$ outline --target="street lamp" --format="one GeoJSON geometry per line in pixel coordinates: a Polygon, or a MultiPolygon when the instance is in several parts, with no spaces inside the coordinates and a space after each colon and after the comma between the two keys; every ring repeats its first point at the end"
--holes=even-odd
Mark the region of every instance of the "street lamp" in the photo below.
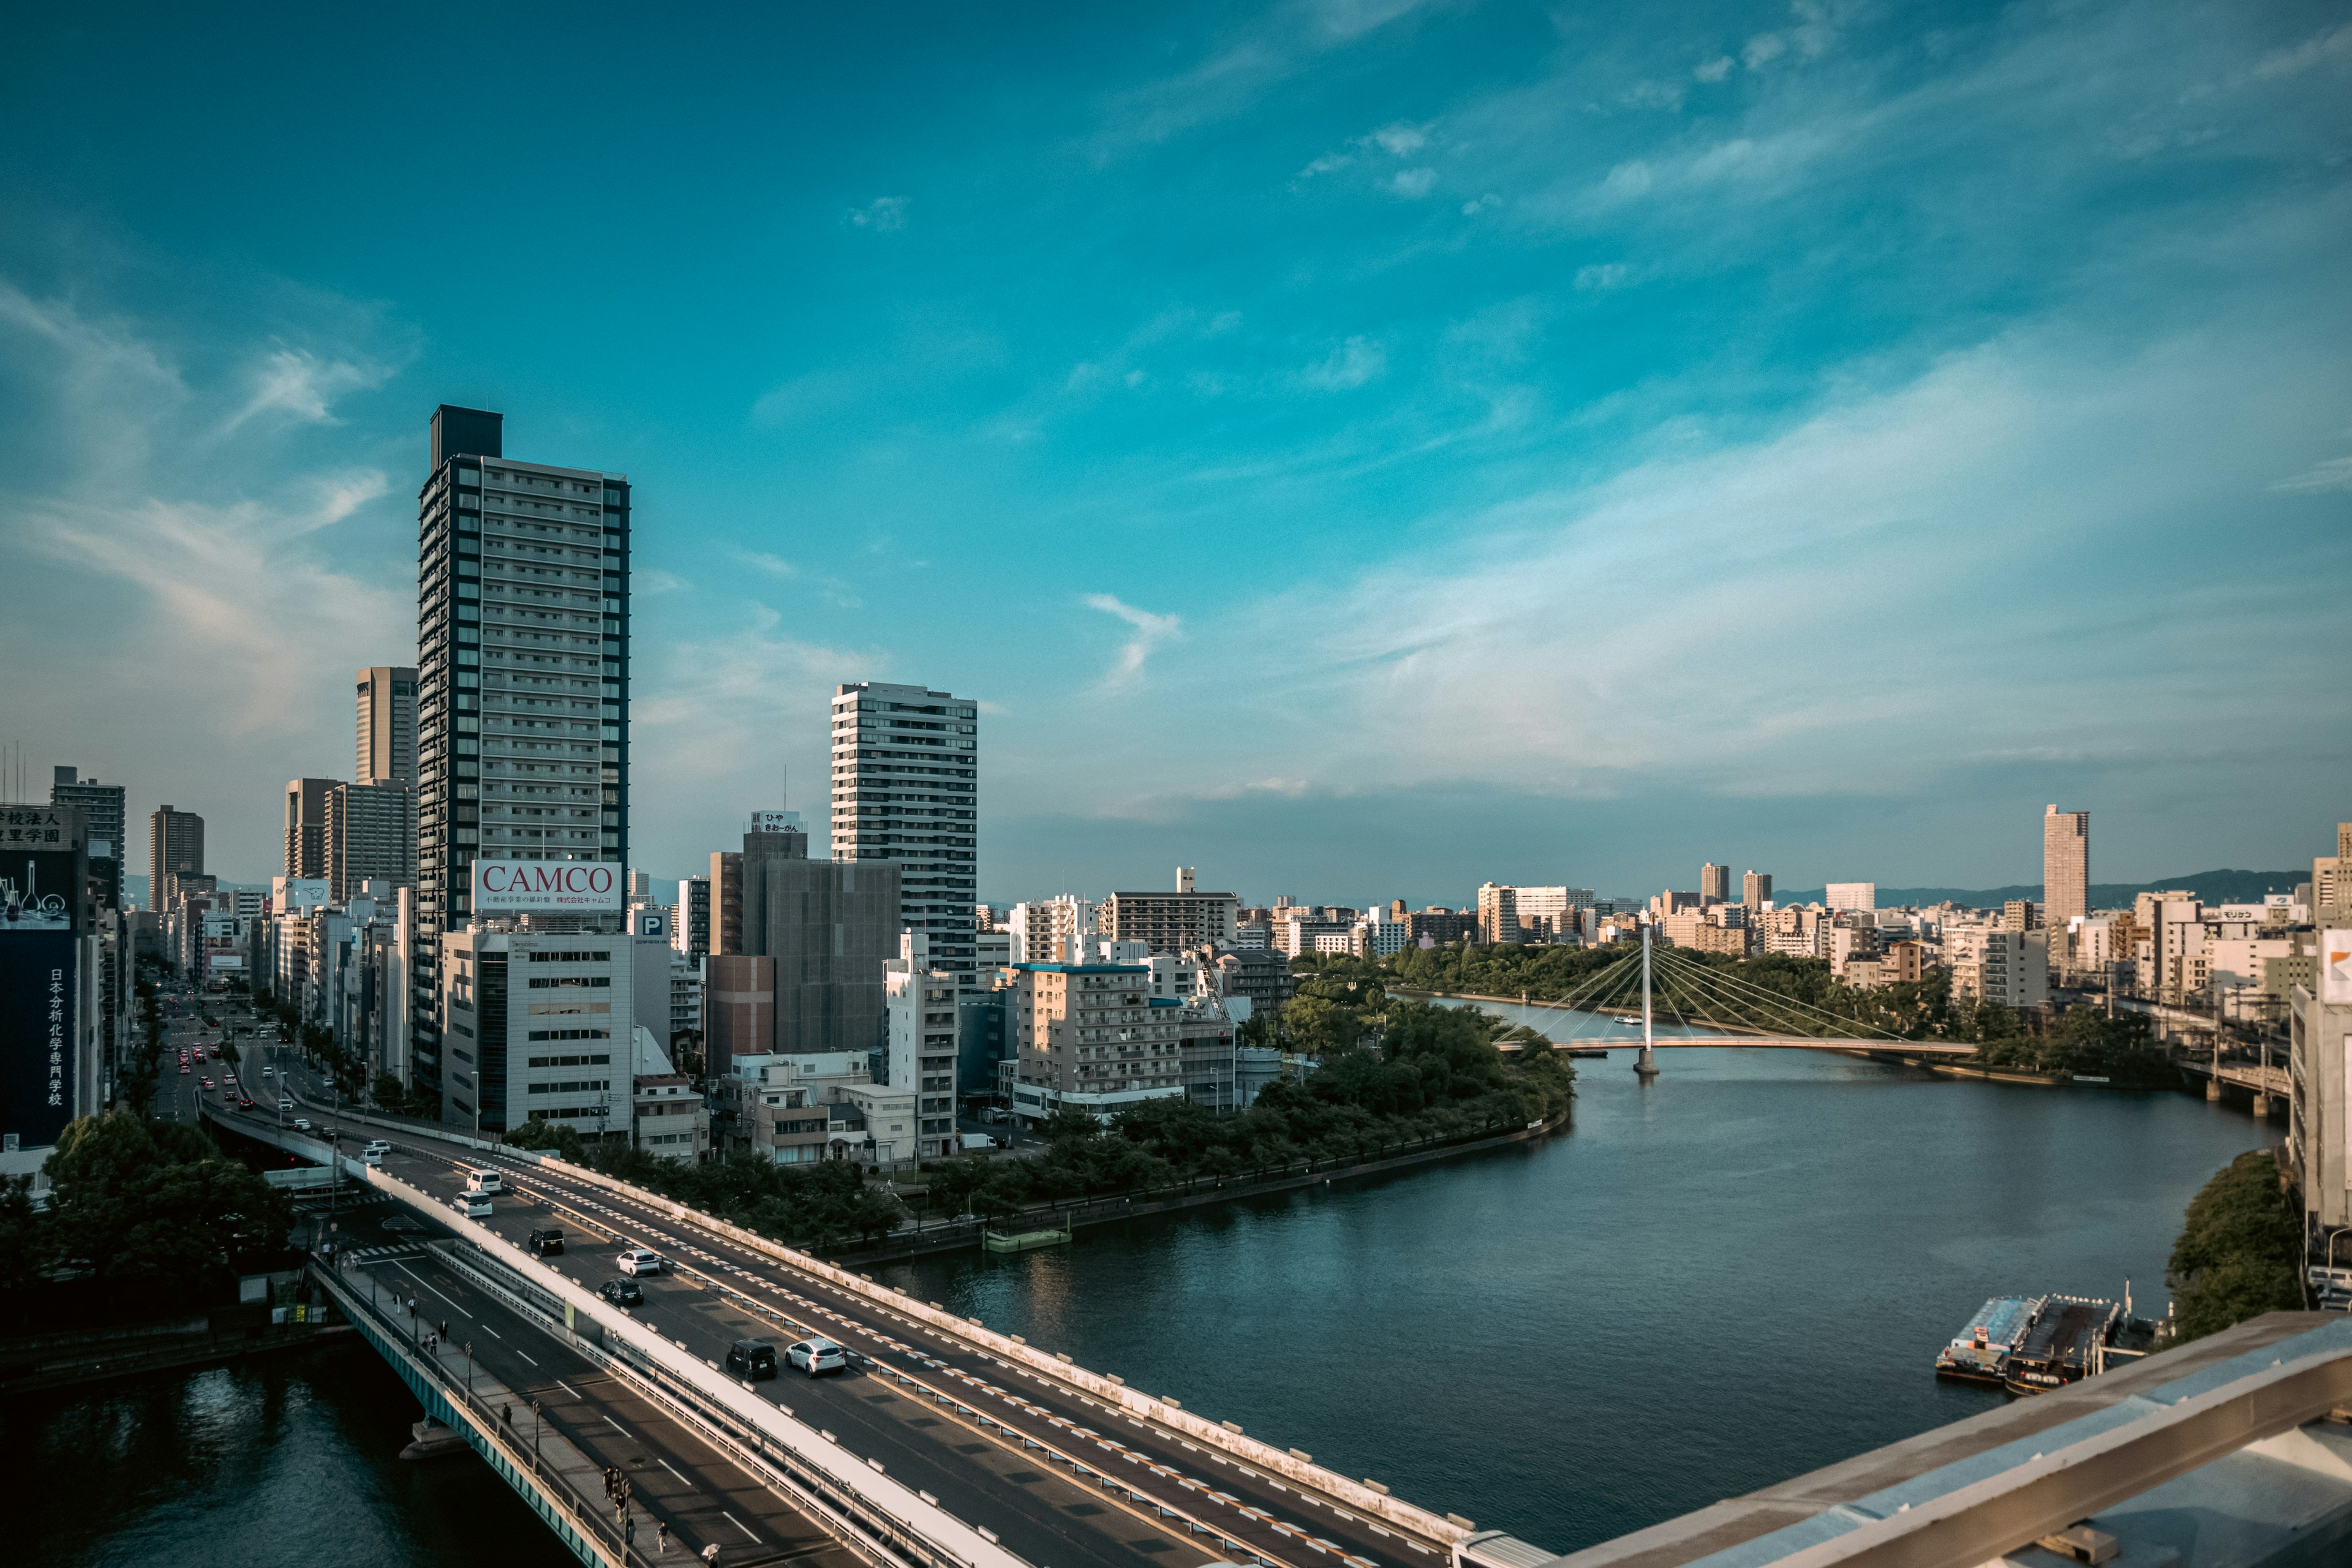
{"type": "Polygon", "coordinates": [[[467,1362],[467,1391],[470,1398],[473,1392],[474,1365],[473,1361],[473,1348],[470,1342],[467,1342],[464,1348],[467,1362]]]}

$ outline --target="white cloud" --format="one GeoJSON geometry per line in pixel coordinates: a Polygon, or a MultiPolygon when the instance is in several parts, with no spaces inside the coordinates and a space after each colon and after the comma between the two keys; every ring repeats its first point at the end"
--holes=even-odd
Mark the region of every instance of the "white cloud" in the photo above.
{"type": "Polygon", "coordinates": [[[1426,127],[1396,123],[1372,132],[1368,140],[1385,153],[1399,158],[1408,157],[1423,149],[1428,142],[1426,127]]]}
{"type": "Polygon", "coordinates": [[[772,553],[737,548],[730,552],[741,563],[768,575],[782,579],[795,577],[799,574],[798,568],[789,562],[772,553]]]}
{"type": "Polygon", "coordinates": [[[1427,196],[1433,189],[1437,182],[1437,173],[1433,169],[1422,167],[1400,171],[1392,178],[1391,186],[1399,195],[1410,199],[1418,199],[1427,196]]]}
{"type": "Polygon", "coordinates": [[[1610,290],[1622,286],[1627,279],[1629,268],[1622,263],[1590,264],[1579,269],[1574,278],[1574,287],[1580,290],[1610,290]]]}
{"type": "Polygon", "coordinates": [[[242,406],[226,421],[225,429],[232,432],[260,415],[278,413],[298,423],[334,424],[333,403],[344,394],[382,384],[389,371],[337,359],[322,359],[307,350],[280,349],[268,353],[252,372],[253,390],[242,406]]]}
{"type": "Polygon", "coordinates": [[[1729,55],[1722,55],[1695,67],[1692,74],[1696,80],[1705,83],[1720,83],[1727,79],[1735,63],[1729,55]]]}
{"type": "Polygon", "coordinates": [[[1306,179],[1338,172],[1350,165],[1353,161],[1352,156],[1343,153],[1329,153],[1318,157],[1301,169],[1298,178],[1306,179]]]}
{"type": "Polygon", "coordinates": [[[2319,493],[2352,489],[2352,458],[2340,458],[2323,461],[2299,474],[2274,483],[2268,488],[2274,491],[2289,493],[2319,493]]]}
{"type": "Polygon", "coordinates": [[[1742,59],[1749,71],[1759,70],[1786,53],[1788,47],[1787,41],[1777,34],[1766,33],[1751,37],[1743,47],[1742,59]]]}
{"type": "Polygon", "coordinates": [[[1123,645],[1115,662],[1103,679],[1107,687],[1129,685],[1139,678],[1151,653],[1163,643],[1182,637],[1182,621],[1180,616],[1154,614],[1128,605],[1111,595],[1098,593],[1086,595],[1083,602],[1089,607],[1121,619],[1134,628],[1135,636],[1123,645]]]}
{"type": "Polygon", "coordinates": [[[634,594],[641,595],[664,595],[686,591],[693,586],[690,581],[676,574],[657,568],[634,567],[630,576],[630,586],[634,594]]]}
{"type": "Polygon", "coordinates": [[[1489,192],[1463,204],[1461,210],[1465,216],[1474,216],[1483,212],[1498,207],[1502,205],[1502,200],[1498,195],[1489,192]]]}
{"type": "Polygon", "coordinates": [[[908,198],[898,196],[885,196],[877,198],[864,206],[848,210],[844,218],[851,226],[893,232],[904,226],[908,202],[908,198]]]}
{"type": "Polygon", "coordinates": [[[1351,336],[1322,361],[1302,372],[1300,379],[1307,387],[1328,391],[1349,390],[1360,387],[1381,374],[1386,367],[1385,350],[1380,342],[1362,336],[1351,336]]]}
{"type": "Polygon", "coordinates": [[[2321,33],[2296,46],[2267,55],[2252,69],[2255,76],[2267,79],[2294,75],[2324,64],[2341,65],[2352,62],[2352,24],[2345,24],[2321,33]]]}

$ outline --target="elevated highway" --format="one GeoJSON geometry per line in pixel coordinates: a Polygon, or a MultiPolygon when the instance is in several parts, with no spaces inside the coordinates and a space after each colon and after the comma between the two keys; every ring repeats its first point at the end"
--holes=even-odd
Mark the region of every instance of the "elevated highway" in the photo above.
{"type": "MultiPolygon", "coordinates": [[[[1026,1563],[1182,1567],[1211,1559],[1301,1568],[1435,1568],[1471,1531],[1470,1521],[1429,1512],[1242,1432],[951,1313],[592,1171],[425,1128],[385,1131],[395,1149],[380,1170],[342,1155],[344,1173],[534,1284],[567,1322],[596,1324],[607,1351],[637,1358],[682,1395],[712,1400],[796,1456],[850,1459],[851,1479],[904,1482],[887,1504],[929,1529],[958,1528],[1026,1563]],[[855,1375],[810,1383],[795,1373],[747,1389],[717,1371],[731,1341],[752,1336],[781,1345],[809,1333],[824,1333],[853,1352],[855,1375]],[[595,1296],[621,1247],[650,1247],[672,1271],[646,1282],[643,1308],[624,1311],[595,1296]],[[468,1163],[495,1164],[514,1189],[486,1222],[468,1221],[451,1205],[468,1163]],[[571,1233],[565,1256],[539,1262],[521,1249],[530,1230],[552,1222],[571,1233]]],[[[330,1159],[329,1146],[262,1114],[208,1104],[205,1113],[225,1128],[317,1163],[330,1159]]],[[[339,1121],[346,1152],[377,1130],[349,1116],[339,1121]]]]}

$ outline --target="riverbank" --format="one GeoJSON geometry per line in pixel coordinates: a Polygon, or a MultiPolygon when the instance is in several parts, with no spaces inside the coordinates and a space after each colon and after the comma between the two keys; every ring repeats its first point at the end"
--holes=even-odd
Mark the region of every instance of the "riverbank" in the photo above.
{"type": "Polygon", "coordinates": [[[268,1307],[242,1306],[171,1319],[19,1336],[0,1341],[0,1397],[116,1379],[173,1373],[317,1346],[351,1334],[351,1325],[341,1323],[272,1323],[268,1307]]]}
{"type": "Polygon", "coordinates": [[[927,1258],[978,1247],[983,1227],[1004,1232],[1033,1229],[1087,1227],[1317,1187],[1464,1156],[1541,1138],[1569,1125],[1573,1110],[1531,1126],[1364,1160],[1313,1162],[1277,1176],[1244,1182],[1229,1179],[1139,1194],[1086,1199],[1070,1205],[1041,1205],[999,1220],[967,1223],[936,1234],[913,1237],[895,1236],[870,1246],[847,1246],[820,1250],[816,1255],[836,1263],[873,1265],[927,1258]]]}

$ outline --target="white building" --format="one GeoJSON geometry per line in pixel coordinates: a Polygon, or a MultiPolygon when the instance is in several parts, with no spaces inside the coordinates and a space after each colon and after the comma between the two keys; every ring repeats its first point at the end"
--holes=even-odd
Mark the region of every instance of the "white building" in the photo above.
{"type": "Polygon", "coordinates": [[[1376,960],[1401,952],[1409,943],[1408,927],[1402,921],[1391,920],[1381,910],[1374,909],[1357,923],[1351,933],[1350,950],[1359,957],[1376,960]]]}
{"type": "Polygon", "coordinates": [[[1085,962],[1086,944],[1097,934],[1098,907],[1091,900],[1066,895],[1048,900],[1016,903],[1008,916],[1009,964],[1085,962]]]}
{"type": "Polygon", "coordinates": [[[976,984],[973,911],[976,901],[977,709],[971,700],[916,686],[861,682],[840,685],[832,702],[831,841],[835,860],[889,863],[900,869],[901,928],[927,935],[932,962],[965,984],[976,984]]]}
{"type": "Polygon", "coordinates": [[[542,931],[508,921],[480,921],[441,936],[441,1014],[446,1025],[442,1120],[468,1131],[505,1132],[535,1120],[562,1121],[588,1135],[631,1126],[635,1039],[635,958],[631,937],[614,932],[542,931]]]}
{"type": "Polygon", "coordinates": [[[1874,882],[1832,882],[1826,885],[1824,900],[1827,908],[1838,910],[1875,910],[1875,886],[1874,882]]]}
{"type": "Polygon", "coordinates": [[[887,1081],[888,1088],[916,1096],[909,1109],[916,1121],[914,1153],[919,1159],[939,1159],[957,1152],[955,1117],[959,987],[954,973],[930,968],[926,933],[909,931],[902,935],[901,958],[885,963],[886,1010],[887,1015],[887,1081]]]}
{"type": "Polygon", "coordinates": [[[1986,925],[1953,925],[1946,927],[1943,942],[1944,960],[1952,975],[1952,997],[2014,1007],[2036,1006],[2049,1000],[2048,931],[2014,931],[1986,925]]]}

